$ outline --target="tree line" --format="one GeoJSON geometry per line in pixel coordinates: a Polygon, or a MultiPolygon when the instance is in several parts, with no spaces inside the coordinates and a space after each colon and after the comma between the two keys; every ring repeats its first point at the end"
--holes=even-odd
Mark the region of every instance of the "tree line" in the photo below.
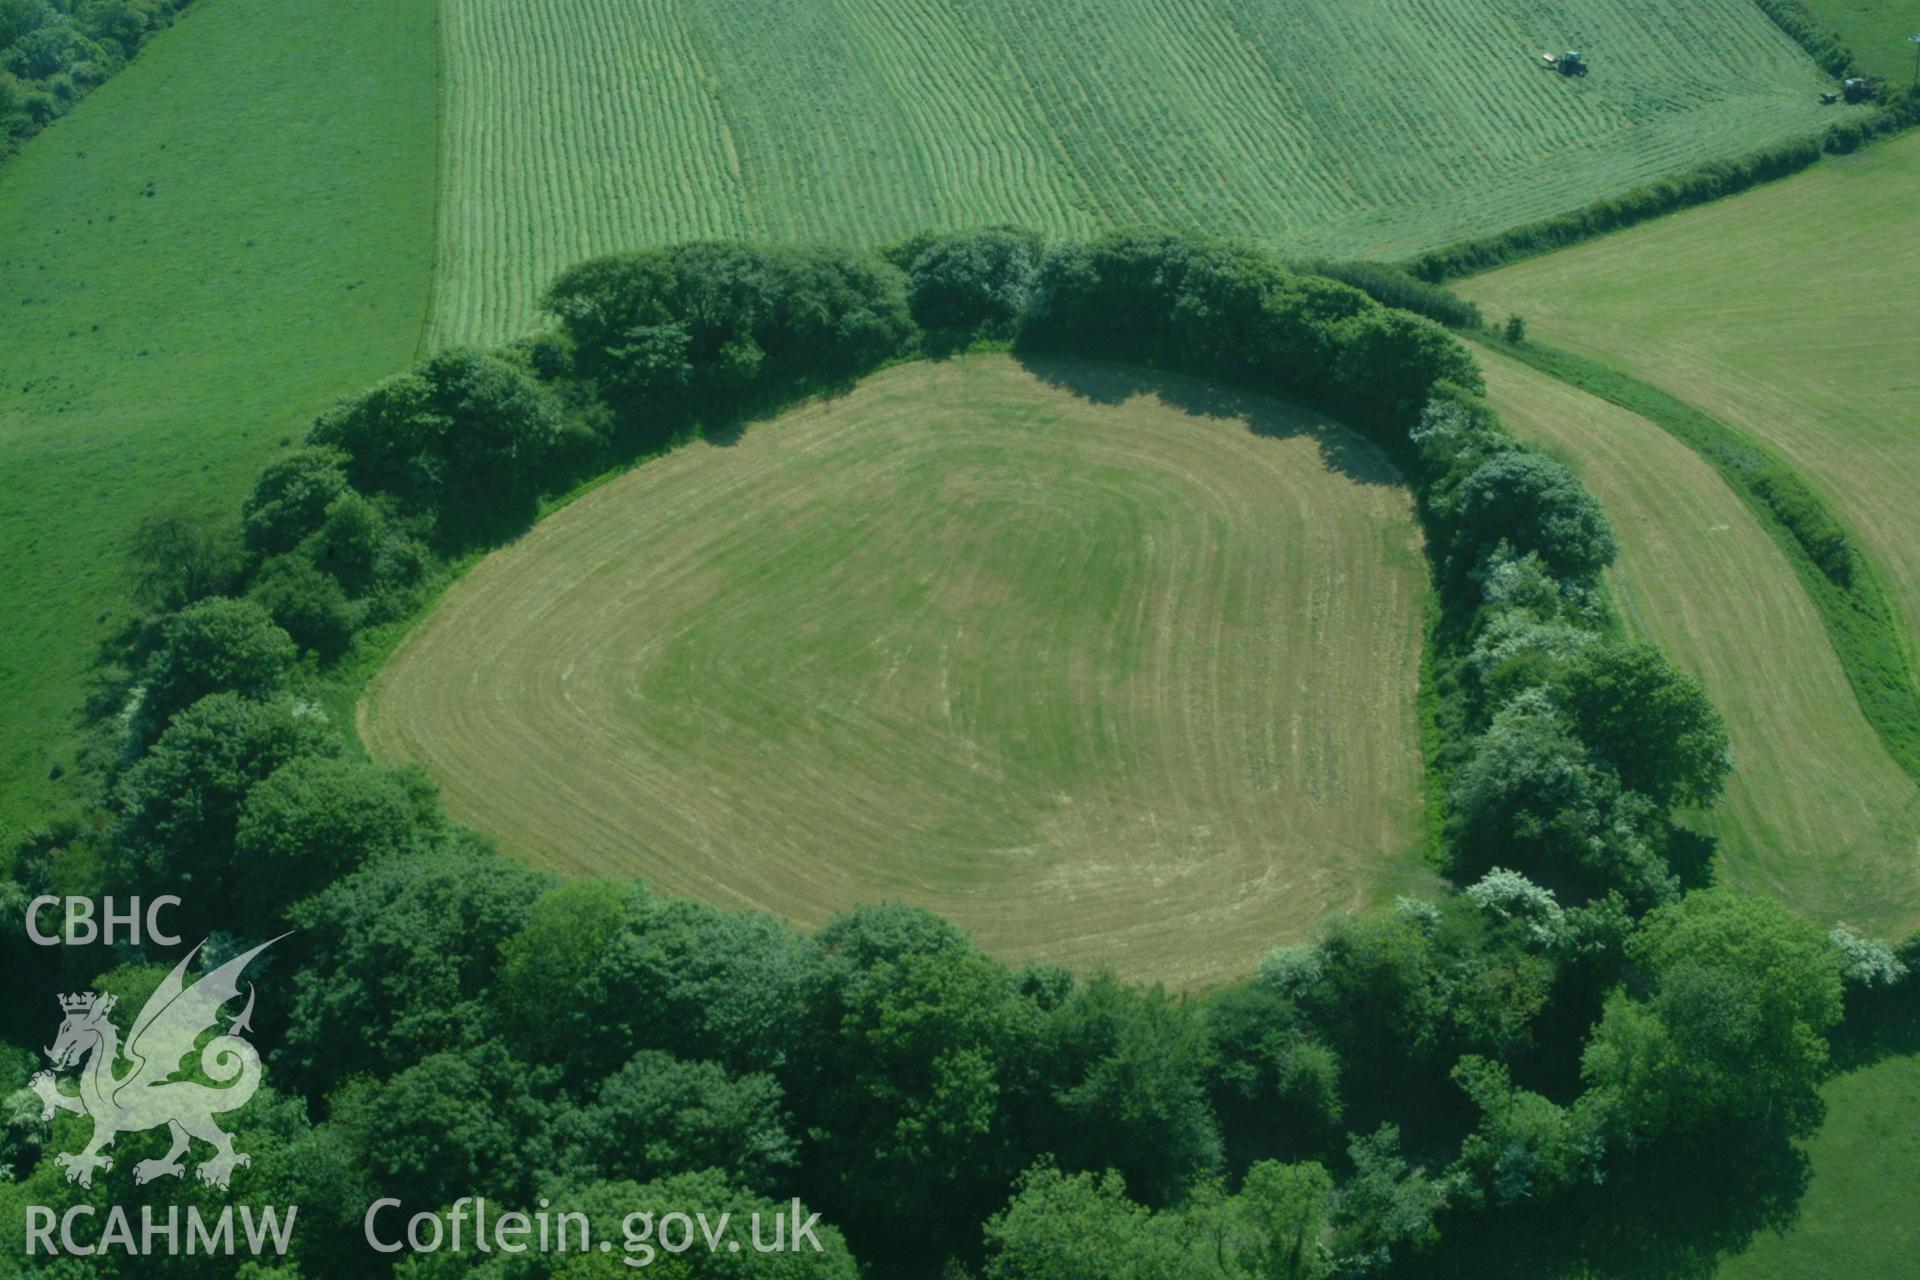
{"type": "Polygon", "coordinates": [[[191,0],[0,0],[0,159],[13,152],[27,138],[75,105],[79,100],[132,59],[149,36],[171,24],[175,14],[191,0]]]}
{"type": "Polygon", "coordinates": [[[1502,350],[1541,371],[1649,419],[1684,443],[1712,466],[1750,506],[1787,558],[1798,566],[1800,579],[1819,613],[1859,705],[1896,763],[1920,778],[1920,694],[1916,690],[1906,634],[1870,561],[1861,554],[1833,511],[1788,464],[1748,436],[1697,408],[1603,363],[1534,341],[1506,339],[1502,350]]]}
{"type": "MultiPolygon", "coordinates": [[[[646,1204],[744,1211],[799,1196],[832,1224],[825,1253],[781,1259],[794,1276],[1347,1277],[1500,1270],[1500,1223],[1606,1219],[1615,1183],[1644,1181],[1678,1153],[1743,1142],[1773,1151],[1814,1122],[1831,1047],[1857,1026],[1910,1016],[1918,943],[1897,950],[1711,885],[1712,843],[1687,826],[1729,770],[1724,730],[1697,682],[1620,633],[1600,580],[1616,549],[1603,513],[1572,472],[1509,435],[1485,403],[1469,352],[1440,325],[1243,245],[1143,231],[1066,244],[1003,228],[915,239],[882,251],[708,243],[613,255],[568,270],[546,295],[553,329],[498,351],[448,351],[337,405],[264,468],[231,526],[159,521],[142,530],[134,577],[149,618],[126,644],[68,812],[22,838],[0,896],[12,911],[39,893],[179,893],[183,933],[213,932],[215,959],[291,925],[255,1019],[270,1084],[239,1118],[249,1197],[302,1205],[298,1252],[275,1277],[377,1274],[358,1220],[376,1194],[435,1210],[463,1195],[582,1208],[608,1222],[646,1204]],[[360,645],[418,610],[460,562],[523,529],[555,494],[697,431],[715,432],[898,359],[983,344],[1120,359],[1277,391],[1334,411],[1393,455],[1415,493],[1435,583],[1427,762],[1444,800],[1436,850],[1454,888],[1277,948],[1245,983],[1202,999],[990,957],[939,916],[903,905],[862,906],[806,934],[768,916],[659,897],[642,882],[561,881],[516,864],[445,816],[427,778],[357,759],[336,718],[360,645]]],[[[24,1078],[45,1035],[46,992],[92,986],[136,1010],[167,964],[134,950],[94,973],[83,954],[13,946],[1,1055],[24,1078]]],[[[51,1160],[85,1122],[63,1115],[49,1129],[17,1094],[3,1135],[0,1221],[79,1197],[51,1160]]],[[[399,1262],[401,1277],[597,1275],[577,1259],[438,1255],[399,1262]]],[[[129,1276],[224,1274],[225,1261],[178,1258],[128,1263],[129,1276]]],[[[688,1254],[681,1275],[766,1274],[764,1260],[688,1254]]],[[[161,1136],[122,1136],[121,1161],[158,1152],[161,1136]]],[[[190,1183],[158,1192],[184,1202],[208,1194],[190,1183]]]]}
{"type": "Polygon", "coordinates": [[[1850,74],[1854,63],[1853,51],[1833,28],[1816,14],[1801,0],[1755,0],[1769,19],[1804,49],[1829,74],[1838,77],[1850,74]]]}

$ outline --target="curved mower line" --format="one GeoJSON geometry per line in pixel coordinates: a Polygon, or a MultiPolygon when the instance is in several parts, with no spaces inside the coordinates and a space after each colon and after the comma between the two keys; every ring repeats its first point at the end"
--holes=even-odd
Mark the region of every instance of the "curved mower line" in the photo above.
{"type": "Polygon", "coordinates": [[[1725,716],[1738,768],[1710,822],[1722,841],[1721,879],[1786,900],[1814,919],[1896,934],[1920,922],[1920,882],[1909,855],[1920,832],[1920,794],[1862,712],[1828,635],[1818,600],[1801,589],[1792,556],[1798,545],[1686,443],[1656,422],[1537,369],[1483,352],[1491,401],[1517,434],[1568,453],[1613,518],[1623,549],[1611,576],[1612,595],[1632,629],[1700,678],[1725,716]]]}
{"type": "Polygon", "coordinates": [[[993,950],[1201,987],[1246,973],[1263,952],[1336,910],[1360,910],[1426,879],[1419,867],[1420,793],[1415,699],[1426,575],[1408,492],[1378,453],[1341,428],[1277,401],[1081,361],[1021,367],[1003,356],[901,366],[723,445],[693,444],[598,488],[477,566],[402,644],[361,705],[362,734],[378,755],[430,767],[452,812],[530,859],[578,874],[642,874],[667,891],[773,910],[809,926],[856,902],[897,897],[939,909],[993,950]]]}

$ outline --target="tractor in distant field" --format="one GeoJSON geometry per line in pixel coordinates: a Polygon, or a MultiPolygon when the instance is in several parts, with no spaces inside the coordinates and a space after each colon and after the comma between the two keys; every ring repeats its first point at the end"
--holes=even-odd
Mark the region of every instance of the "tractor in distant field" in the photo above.
{"type": "Polygon", "coordinates": [[[1572,77],[1585,76],[1590,68],[1581,51],[1567,51],[1557,55],[1550,52],[1544,52],[1540,55],[1543,66],[1557,71],[1562,75],[1572,77]]]}
{"type": "Polygon", "coordinates": [[[1885,78],[1877,76],[1856,76],[1844,79],[1842,86],[1842,96],[1845,102],[1850,104],[1875,101],[1880,98],[1885,78]]]}

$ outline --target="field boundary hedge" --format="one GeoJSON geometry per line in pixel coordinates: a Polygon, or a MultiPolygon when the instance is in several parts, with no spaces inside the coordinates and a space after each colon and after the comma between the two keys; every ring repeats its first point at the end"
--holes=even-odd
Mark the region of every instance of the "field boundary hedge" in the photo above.
{"type": "Polygon", "coordinates": [[[1820,162],[1827,155],[1847,154],[1920,125],[1920,89],[1899,89],[1879,111],[1865,118],[1839,121],[1821,134],[1784,142],[1712,163],[1592,203],[1574,211],[1521,224],[1494,235],[1461,241],[1414,257],[1399,264],[1407,273],[1431,284],[1477,274],[1577,244],[1672,213],[1716,201],[1797,174],[1820,162]]]}
{"type": "Polygon", "coordinates": [[[1804,49],[1822,69],[1837,77],[1842,77],[1853,67],[1854,54],[1837,31],[1807,7],[1802,0],[1754,0],[1758,6],[1772,22],[1804,49]]]}
{"type": "MultiPolygon", "coordinates": [[[[797,1180],[885,1274],[918,1274],[984,1249],[1038,1158],[1121,1172],[1163,1214],[1223,1167],[1228,1136],[1309,1176],[1323,1273],[1360,1278],[1414,1262],[1473,1226],[1559,1200],[1606,1214],[1618,1163],[1663,1159],[1662,1140],[1780,1134],[1809,1114],[1842,984],[1824,934],[1777,904],[1708,889],[1711,862],[1669,822],[1673,806],[1712,803],[1727,767],[1724,730],[1700,686],[1647,647],[1620,643],[1601,574],[1617,550],[1603,511],[1572,471],[1501,425],[1468,345],[1442,326],[1241,244],[1139,232],[1047,247],[989,231],[926,246],[905,269],[846,249],[706,243],[592,260],[569,271],[547,296],[561,329],[499,351],[447,351],[321,414],[305,444],[273,459],[240,510],[246,557],[225,575],[178,578],[115,673],[124,719],[103,700],[102,808],[36,840],[26,882],[0,882],[0,899],[23,900],[68,870],[125,884],[239,883],[266,919],[285,909],[300,929],[293,987],[350,992],[361,1005],[296,1004],[282,1061],[299,1094],[316,1101],[367,1061],[331,1050],[340,1018],[364,1032],[393,982],[393,1027],[441,990],[413,975],[460,965],[461,1018],[413,1019],[367,1088],[432,1087],[422,1065],[496,1072],[528,1117],[605,1084],[636,1048],[772,1071],[802,1134],[797,1180]],[[354,685],[460,571],[571,497],[691,433],[726,436],[750,418],[929,351],[931,316],[956,350],[1011,339],[1016,350],[1102,355],[1286,394],[1327,409],[1399,460],[1423,528],[1433,582],[1419,696],[1430,781],[1454,812],[1430,814],[1460,891],[1411,900],[1270,956],[1257,977],[1206,1005],[991,960],[945,923],[896,906],[858,910],[817,934],[818,971],[795,981],[799,942],[754,950],[751,917],[629,895],[595,924],[572,909],[594,882],[551,888],[445,819],[417,779],[334,762],[351,730],[296,712],[318,684],[354,685]],[[1793,1054],[1714,1058],[1730,1080],[1711,1093],[1677,1072],[1645,1081],[1623,1067],[1651,1030],[1688,1054],[1691,1026],[1656,1002],[1667,969],[1729,932],[1763,954],[1793,950],[1787,977],[1732,954],[1728,977],[1804,989],[1806,1011],[1782,1020],[1793,1054]],[[765,1038],[674,1016],[607,1028],[613,1045],[587,1055],[545,1032],[548,1005],[660,998],[684,972],[707,984],[782,975],[765,1038]],[[935,1053],[964,1054],[987,1072],[955,1137],[914,1087],[935,1053]],[[558,989],[520,964],[583,929],[595,939],[558,989]],[[925,1149],[876,1163],[873,1147],[911,1122],[931,1136],[925,1149]],[[1287,1132],[1224,1134],[1216,1116],[1281,1114],[1287,1132]],[[637,952],[621,944],[668,914],[692,923],[637,952]],[[929,1031],[882,1043],[866,1028],[897,1023],[929,1031]],[[1395,1117],[1419,1125],[1405,1156],[1395,1117]],[[380,931],[421,930],[411,950],[380,931]],[[929,1164],[951,1177],[923,1196],[929,1164]]],[[[386,1180],[384,1135],[347,1128],[366,1170],[386,1180]]],[[[499,1196],[530,1198],[538,1168],[499,1196]]]]}
{"type": "Polygon", "coordinates": [[[1541,372],[1650,420],[1709,462],[1753,513],[1787,558],[1816,608],[1862,711],[1897,765],[1920,781],[1920,690],[1908,661],[1905,641],[1879,576],[1848,535],[1844,524],[1790,464],[1744,432],[1653,386],[1602,362],[1531,340],[1515,343],[1486,333],[1475,339],[1541,372]],[[1834,538],[1844,539],[1836,558],[1834,538]]]}
{"type": "MultiPolygon", "coordinates": [[[[333,683],[324,701],[344,713],[391,649],[480,555],[592,488],[691,435],[736,432],[742,424],[927,352],[988,349],[1091,355],[1276,391],[1335,414],[1394,458],[1417,502],[1433,584],[1417,696],[1425,771],[1425,839],[1430,860],[1458,876],[1475,860],[1452,812],[1452,778],[1474,754],[1498,696],[1462,672],[1488,620],[1511,606],[1489,604],[1479,577],[1502,557],[1541,550],[1545,572],[1580,602],[1574,626],[1610,641],[1621,635],[1597,571],[1614,545],[1596,503],[1568,471],[1565,492],[1538,495],[1537,502],[1586,504],[1563,528],[1590,514],[1595,548],[1572,554],[1544,534],[1513,531],[1511,549],[1466,528],[1456,508],[1467,474],[1496,460],[1566,470],[1506,430],[1485,402],[1471,353],[1439,320],[1473,321],[1476,309],[1388,264],[1293,264],[1252,246],[1145,231],[1054,245],[1018,228],[913,240],[887,255],[709,242],[593,259],[566,272],[547,295],[560,328],[491,352],[447,351],[321,416],[307,441],[324,455],[290,465],[344,472],[336,482],[351,500],[374,499],[387,529],[386,563],[416,564],[396,586],[341,602],[337,592],[260,596],[303,648],[315,645],[301,630],[342,638],[318,653],[333,683]],[[415,398],[439,402],[444,414],[490,418],[484,447],[438,424],[416,437],[404,423],[415,398]],[[705,281],[729,274],[775,280],[764,300],[715,303],[705,281]],[[829,298],[854,337],[822,329],[780,291],[829,298]],[[430,441],[419,458],[390,456],[383,439],[430,441]],[[1420,442],[1436,405],[1456,423],[1420,442]],[[476,509],[505,517],[473,524],[476,509]]],[[[261,590],[259,566],[317,555],[338,532],[301,526],[253,550],[264,558],[231,588],[261,590]]],[[[1658,855],[1632,870],[1572,871],[1563,889],[1627,874],[1642,905],[1670,894],[1658,855]]],[[[348,713],[342,727],[357,753],[364,751],[348,713]]]]}

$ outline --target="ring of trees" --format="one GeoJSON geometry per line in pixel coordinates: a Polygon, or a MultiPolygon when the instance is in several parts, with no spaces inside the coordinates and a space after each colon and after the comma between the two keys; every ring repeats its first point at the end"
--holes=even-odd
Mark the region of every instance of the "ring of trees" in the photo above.
{"type": "MultiPolygon", "coordinates": [[[[449,351],[334,407],[262,473],[233,530],[161,522],[143,531],[135,576],[154,620],[135,646],[129,714],[106,723],[98,812],[27,836],[9,896],[85,882],[181,895],[199,928],[294,926],[256,1150],[324,1155],[256,1162],[288,1198],[341,1231],[312,1230],[302,1267],[364,1267],[351,1188],[367,1184],[422,1206],[475,1194],[523,1206],[544,1195],[611,1215],[641,1203],[752,1206],[799,1193],[836,1225],[802,1274],[937,1274],[949,1261],[994,1277],[1077,1276],[1095,1244],[1151,1276],[1357,1276],[1447,1262],[1452,1247],[1490,1271],[1505,1217],[1556,1206],[1598,1207],[1601,1178],[1716,1141],[1777,1145],[1809,1124],[1841,1018],[1912,1017],[1903,953],[1710,886],[1712,844],[1684,827],[1685,809],[1712,803],[1730,766],[1720,720],[1694,680],[1620,634],[1600,577],[1615,553],[1605,516],[1572,472],[1508,435],[1484,401],[1469,353],[1439,325],[1246,246],[1147,232],[1052,246],[1024,230],[997,229],[911,240],[881,252],[706,242],[601,258],[566,271],[546,295],[555,329],[497,352],[449,351]],[[655,897],[644,884],[561,883],[506,860],[443,817],[424,778],[353,760],[323,713],[330,672],[366,630],[413,615],[461,559],[526,527],[543,499],[690,431],[727,431],[747,415],[914,355],[983,343],[1111,357],[1278,391],[1334,411],[1397,457],[1418,499],[1437,595],[1427,693],[1436,854],[1461,891],[1328,926],[1319,942],[1277,949],[1249,982],[1199,1002],[1038,966],[1012,971],[934,915],[901,906],[863,907],[806,936],[773,919],[655,897]]],[[[35,1204],[72,1199],[50,1160],[9,1152],[35,1204]]],[[[135,987],[157,975],[139,960],[96,978],[99,990],[135,987]]],[[[9,953],[24,978],[49,961],[9,953]]]]}

